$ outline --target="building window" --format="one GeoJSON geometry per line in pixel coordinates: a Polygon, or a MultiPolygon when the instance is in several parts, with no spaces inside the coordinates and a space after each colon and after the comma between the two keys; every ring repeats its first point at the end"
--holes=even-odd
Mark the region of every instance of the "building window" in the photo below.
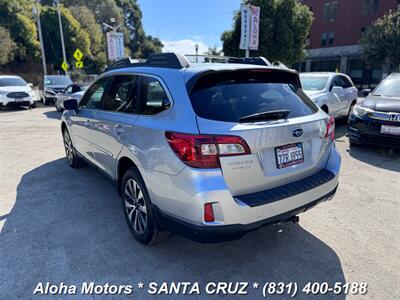
{"type": "Polygon", "coordinates": [[[379,0],[363,0],[362,5],[362,14],[363,16],[367,16],[380,13],[379,12],[380,2],[379,0]]]}
{"type": "Polygon", "coordinates": [[[327,33],[325,32],[323,32],[321,38],[321,46],[324,47],[327,45],[327,33]]]}
{"type": "Polygon", "coordinates": [[[329,37],[328,44],[330,47],[334,45],[334,32],[329,32],[329,37]]]}
{"type": "Polygon", "coordinates": [[[330,2],[326,2],[324,5],[323,16],[324,22],[331,22],[335,21],[337,12],[338,2],[339,1],[334,1],[330,2]]]}

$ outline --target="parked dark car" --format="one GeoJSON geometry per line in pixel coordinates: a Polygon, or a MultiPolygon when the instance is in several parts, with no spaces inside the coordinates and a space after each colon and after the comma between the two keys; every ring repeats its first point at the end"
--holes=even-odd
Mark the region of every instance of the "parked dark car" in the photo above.
{"type": "Polygon", "coordinates": [[[384,80],[363,100],[356,104],[352,112],[349,119],[347,128],[351,145],[358,144],[372,144],[389,147],[400,148],[400,74],[393,74],[384,80]]]}
{"type": "Polygon", "coordinates": [[[43,82],[40,87],[40,95],[44,105],[49,105],[50,103],[54,103],[55,97],[56,94],[64,91],[66,87],[72,83],[71,79],[69,77],[61,75],[45,75],[43,81],[43,82]]]}

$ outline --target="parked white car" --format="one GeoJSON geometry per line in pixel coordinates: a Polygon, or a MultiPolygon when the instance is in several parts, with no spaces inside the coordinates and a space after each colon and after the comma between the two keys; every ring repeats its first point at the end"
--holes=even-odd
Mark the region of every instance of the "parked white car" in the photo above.
{"type": "Polygon", "coordinates": [[[323,72],[319,73],[300,73],[300,79],[303,91],[319,106],[327,113],[335,118],[344,117],[348,117],[357,101],[358,94],[358,90],[354,85],[349,76],[341,73],[334,73],[323,72]]]}
{"type": "Polygon", "coordinates": [[[25,80],[18,76],[4,76],[0,76],[0,107],[13,107],[28,106],[32,108],[36,107],[35,100],[35,95],[32,89],[32,84],[28,84],[25,80]]]}

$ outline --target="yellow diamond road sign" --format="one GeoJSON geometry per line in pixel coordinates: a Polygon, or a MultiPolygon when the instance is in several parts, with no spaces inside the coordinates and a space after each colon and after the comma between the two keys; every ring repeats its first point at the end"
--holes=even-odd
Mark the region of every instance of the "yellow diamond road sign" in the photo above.
{"type": "Polygon", "coordinates": [[[62,70],[63,69],[66,73],[69,67],[68,64],[64,61],[61,66],[62,70]]]}
{"type": "Polygon", "coordinates": [[[80,50],[79,48],[77,49],[76,49],[73,55],[73,57],[76,59],[74,60],[81,61],[81,59],[82,59],[84,55],[83,54],[80,50]]]}
{"type": "Polygon", "coordinates": [[[77,68],[83,68],[83,62],[82,61],[78,61],[75,63],[76,67],[77,68]]]}

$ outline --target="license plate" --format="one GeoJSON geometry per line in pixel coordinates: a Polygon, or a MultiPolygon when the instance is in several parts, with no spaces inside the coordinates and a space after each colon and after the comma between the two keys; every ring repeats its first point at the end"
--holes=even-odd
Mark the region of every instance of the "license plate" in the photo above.
{"type": "Polygon", "coordinates": [[[277,167],[279,169],[305,162],[304,161],[304,159],[302,143],[296,143],[275,148],[276,155],[277,167]]]}
{"type": "Polygon", "coordinates": [[[394,126],[386,125],[382,125],[381,128],[381,134],[393,135],[400,136],[400,126],[394,126]]]}

